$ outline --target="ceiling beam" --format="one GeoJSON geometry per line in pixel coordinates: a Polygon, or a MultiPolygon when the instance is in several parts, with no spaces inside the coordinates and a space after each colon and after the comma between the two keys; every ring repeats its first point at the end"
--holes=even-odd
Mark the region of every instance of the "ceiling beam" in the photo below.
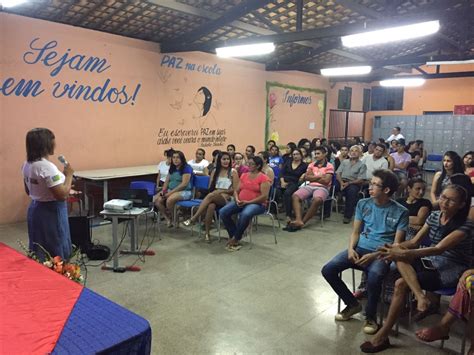
{"type": "Polygon", "coordinates": [[[120,11],[124,10],[127,6],[131,4],[131,0],[126,0],[126,1],[116,8],[111,12],[101,19],[100,21],[93,24],[91,26],[92,29],[98,29],[102,27],[106,22],[114,16],[118,14],[120,11]]]}
{"type": "Polygon", "coordinates": [[[359,32],[394,26],[399,26],[412,23],[415,21],[423,21],[439,19],[449,21],[455,20],[460,18],[464,15],[464,11],[452,11],[446,12],[439,9],[434,11],[424,11],[423,13],[398,16],[381,20],[367,22],[365,23],[339,25],[325,28],[319,28],[298,32],[288,32],[263,36],[256,36],[249,38],[225,41],[218,41],[208,42],[201,44],[188,44],[170,43],[164,44],[161,46],[163,53],[171,52],[194,51],[210,51],[217,47],[265,42],[282,43],[304,41],[329,37],[337,37],[359,32]]]}
{"type": "Polygon", "coordinates": [[[296,31],[302,31],[303,27],[303,6],[304,8],[303,0],[297,0],[296,3],[296,14],[297,12],[296,19],[296,31]]]}
{"type": "Polygon", "coordinates": [[[235,6],[217,18],[200,26],[195,29],[177,37],[171,39],[163,43],[164,47],[172,43],[183,43],[181,44],[191,43],[212,32],[226,25],[228,25],[234,21],[257,9],[261,8],[267,5],[272,0],[246,0],[235,6]]]}
{"type": "Polygon", "coordinates": [[[391,76],[393,77],[386,76],[382,76],[356,77],[347,77],[349,76],[344,77],[332,78],[329,80],[332,82],[345,82],[349,81],[354,82],[371,82],[383,80],[391,78],[401,79],[414,78],[421,78],[429,80],[432,79],[460,78],[469,77],[474,77],[474,71],[467,71],[465,72],[461,72],[439,73],[433,73],[417,75],[391,76]]]}
{"type": "Polygon", "coordinates": [[[74,25],[77,26],[81,26],[82,22],[95,12],[98,8],[104,5],[106,5],[101,2],[98,2],[92,6],[81,15],[78,19],[74,21],[74,25]]]}

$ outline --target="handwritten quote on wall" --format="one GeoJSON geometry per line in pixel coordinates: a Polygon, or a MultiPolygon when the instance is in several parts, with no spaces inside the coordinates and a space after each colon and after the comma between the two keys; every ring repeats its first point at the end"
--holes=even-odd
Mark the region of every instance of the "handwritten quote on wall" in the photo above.
{"type": "MultiPolygon", "coordinates": [[[[140,82],[131,88],[126,85],[115,85],[110,78],[105,77],[103,83],[95,86],[83,84],[76,80],[72,82],[55,81],[51,87],[46,87],[41,80],[9,77],[5,79],[0,78],[0,94],[4,96],[30,97],[34,98],[39,96],[49,94],[53,99],[73,100],[124,105],[128,104],[134,105],[141,87],[140,82]]],[[[56,40],[43,41],[39,38],[35,38],[29,44],[29,49],[22,54],[22,62],[28,65],[34,65],[45,68],[51,78],[59,78],[61,73],[65,70],[71,70],[79,72],[103,74],[107,72],[113,66],[104,58],[75,53],[69,48],[63,52],[59,51],[59,44],[56,40]]]]}

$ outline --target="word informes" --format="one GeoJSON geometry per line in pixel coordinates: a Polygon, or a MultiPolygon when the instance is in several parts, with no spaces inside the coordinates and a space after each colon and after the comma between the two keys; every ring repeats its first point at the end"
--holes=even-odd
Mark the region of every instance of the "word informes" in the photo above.
{"type": "Polygon", "coordinates": [[[184,62],[184,59],[181,57],[172,56],[168,55],[163,55],[160,66],[181,70],[194,71],[210,75],[220,75],[221,71],[220,67],[216,64],[212,65],[213,64],[199,64],[184,62]]]}
{"type": "Polygon", "coordinates": [[[287,90],[283,99],[283,103],[288,103],[291,107],[295,104],[303,104],[308,105],[312,103],[312,100],[311,96],[306,96],[299,94],[294,94],[296,93],[290,94],[290,90],[287,90]]]}

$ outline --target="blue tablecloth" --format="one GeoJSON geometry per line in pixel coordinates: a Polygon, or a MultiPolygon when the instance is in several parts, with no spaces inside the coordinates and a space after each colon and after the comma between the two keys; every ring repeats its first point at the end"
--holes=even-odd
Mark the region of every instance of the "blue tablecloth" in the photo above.
{"type": "Polygon", "coordinates": [[[52,354],[144,354],[150,354],[151,348],[151,329],[148,321],[132,312],[86,288],[84,288],[67,321],[52,354]]]}

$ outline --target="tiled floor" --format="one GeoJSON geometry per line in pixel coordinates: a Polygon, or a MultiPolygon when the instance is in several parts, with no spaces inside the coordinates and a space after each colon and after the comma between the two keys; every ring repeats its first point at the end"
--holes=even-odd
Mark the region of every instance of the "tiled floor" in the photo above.
{"type": "MultiPolygon", "coordinates": [[[[278,245],[273,244],[271,228],[262,225],[253,235],[255,245],[251,250],[246,244],[240,251],[231,253],[224,249],[225,241],[207,244],[183,228],[170,230],[163,227],[162,240],[155,239],[151,247],[157,254],[137,263],[142,268],[142,272],[111,273],[89,265],[87,281],[88,287],[148,319],[153,331],[152,354],[357,354],[361,343],[367,338],[361,331],[362,314],[349,322],[337,323],[333,319],[337,308],[337,298],[320,274],[321,268],[331,257],[347,246],[351,225],[344,225],[334,216],[322,228],[317,220],[307,229],[296,233],[278,232],[278,245]]],[[[383,353],[390,354],[435,354],[459,352],[462,326],[458,324],[444,350],[439,349],[439,343],[425,344],[414,339],[413,330],[421,325],[402,326],[400,336],[390,338],[394,347],[383,353]]],[[[19,249],[17,240],[27,241],[26,223],[0,226],[0,241],[19,249]]],[[[111,244],[111,226],[106,226],[93,229],[93,238],[107,245],[111,244]]],[[[134,256],[120,257],[120,264],[130,264],[137,260],[134,256]]],[[[420,325],[436,321],[439,316],[433,316],[420,325]]],[[[140,239],[145,229],[142,225],[140,231],[140,239]]],[[[350,272],[346,272],[344,276],[350,279],[350,272]]]]}

